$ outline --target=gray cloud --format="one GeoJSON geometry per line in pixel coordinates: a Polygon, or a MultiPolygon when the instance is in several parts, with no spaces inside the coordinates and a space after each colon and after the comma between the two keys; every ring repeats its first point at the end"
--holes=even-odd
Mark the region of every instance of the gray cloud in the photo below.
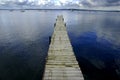
{"type": "Polygon", "coordinates": [[[65,6],[69,7],[73,7],[72,6],[77,8],[81,8],[82,6],[82,8],[87,7],[107,7],[116,6],[120,6],[120,0],[0,0],[0,4],[4,6],[8,6],[7,5],[11,6],[15,5],[22,6],[26,5],[24,6],[50,6],[48,7],[52,6],[67,7],[65,6]]]}
{"type": "Polygon", "coordinates": [[[119,6],[120,4],[120,0],[84,0],[83,3],[83,4],[87,6],[87,5],[92,6],[119,6]]]}

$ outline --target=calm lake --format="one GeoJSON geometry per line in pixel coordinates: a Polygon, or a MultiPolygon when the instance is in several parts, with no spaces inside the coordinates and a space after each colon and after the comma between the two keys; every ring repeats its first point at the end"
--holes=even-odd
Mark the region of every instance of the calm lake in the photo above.
{"type": "Polygon", "coordinates": [[[1,10],[0,13],[0,80],[41,80],[44,69],[45,61],[45,57],[47,56],[47,52],[49,47],[49,37],[52,35],[57,15],[63,15],[66,23],[67,27],[68,34],[70,39],[77,59],[84,75],[85,79],[86,80],[120,80],[120,13],[118,12],[105,12],[83,11],[67,11],[57,10],[59,11],[52,10],[54,11],[46,10],[47,11],[29,10],[24,12],[22,11],[13,11],[1,10]]]}

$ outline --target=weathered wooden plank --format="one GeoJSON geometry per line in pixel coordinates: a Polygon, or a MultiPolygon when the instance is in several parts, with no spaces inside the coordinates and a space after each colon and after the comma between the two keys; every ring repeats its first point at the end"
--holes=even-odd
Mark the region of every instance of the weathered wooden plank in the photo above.
{"type": "Polygon", "coordinates": [[[64,22],[63,16],[58,16],[56,20],[56,21],[53,34],[51,38],[51,42],[49,48],[48,54],[46,62],[45,70],[43,78],[43,80],[84,80],[82,73],[80,69],[77,61],[74,55],[74,54],[69,38],[67,34],[66,28],[66,24],[64,22]]]}

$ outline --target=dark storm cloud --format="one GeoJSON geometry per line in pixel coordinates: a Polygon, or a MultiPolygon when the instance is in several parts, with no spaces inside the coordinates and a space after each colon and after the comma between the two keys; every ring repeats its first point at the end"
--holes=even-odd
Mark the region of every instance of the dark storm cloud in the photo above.
{"type": "Polygon", "coordinates": [[[87,3],[87,5],[94,6],[120,6],[120,0],[84,0],[84,3],[87,3]]]}
{"type": "Polygon", "coordinates": [[[120,0],[107,0],[107,4],[105,5],[110,6],[120,6],[120,0]]]}
{"type": "Polygon", "coordinates": [[[108,3],[118,3],[120,0],[107,0],[108,3]]]}

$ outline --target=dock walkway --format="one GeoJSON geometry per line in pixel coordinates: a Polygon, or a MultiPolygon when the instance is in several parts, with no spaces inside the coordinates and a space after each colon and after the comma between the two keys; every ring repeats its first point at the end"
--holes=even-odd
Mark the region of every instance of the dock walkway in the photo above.
{"type": "Polygon", "coordinates": [[[67,34],[66,28],[66,24],[64,23],[64,19],[62,15],[57,17],[55,25],[53,34],[51,38],[51,42],[49,48],[48,55],[46,61],[45,70],[43,78],[43,80],[84,80],[82,73],[80,69],[77,61],[72,48],[69,38],[67,34]]]}

